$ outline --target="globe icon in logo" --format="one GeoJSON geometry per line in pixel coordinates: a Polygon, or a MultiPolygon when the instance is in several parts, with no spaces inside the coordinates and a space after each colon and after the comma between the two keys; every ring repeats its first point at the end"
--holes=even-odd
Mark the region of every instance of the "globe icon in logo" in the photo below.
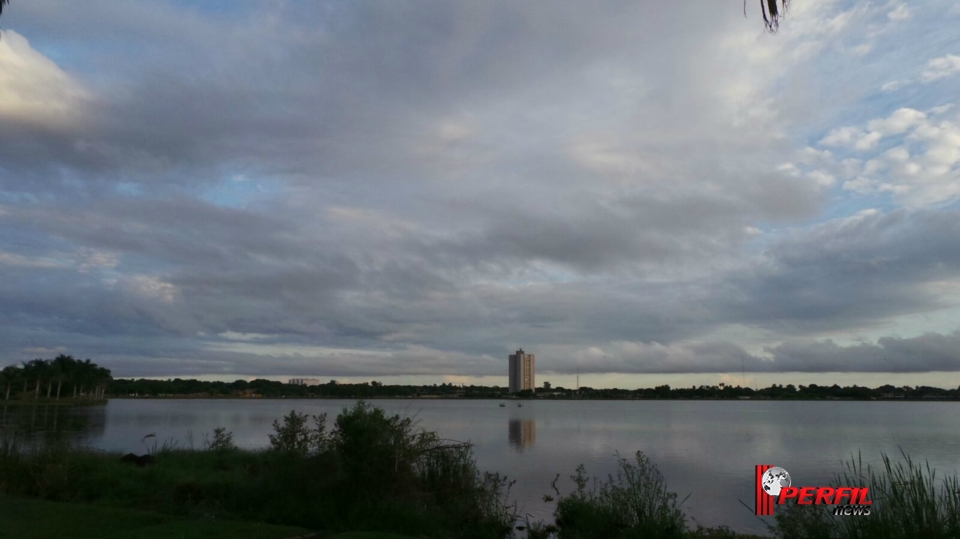
{"type": "Polygon", "coordinates": [[[765,471],[761,478],[761,482],[764,492],[771,496],[779,496],[781,488],[791,486],[791,479],[789,474],[785,469],[777,467],[772,467],[765,471]]]}

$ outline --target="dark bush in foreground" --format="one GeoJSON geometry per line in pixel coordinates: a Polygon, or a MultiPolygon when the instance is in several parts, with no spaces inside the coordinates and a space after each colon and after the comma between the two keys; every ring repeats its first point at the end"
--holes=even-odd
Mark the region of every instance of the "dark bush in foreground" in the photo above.
{"type": "Polygon", "coordinates": [[[577,539],[682,538],[686,535],[685,516],[675,494],[667,490],[664,478],[656,467],[643,453],[638,451],[635,456],[635,463],[619,456],[619,470],[616,476],[610,476],[607,482],[599,483],[595,480],[590,488],[582,464],[572,478],[578,487],[573,493],[560,499],[555,512],[559,539],[577,539]]]}

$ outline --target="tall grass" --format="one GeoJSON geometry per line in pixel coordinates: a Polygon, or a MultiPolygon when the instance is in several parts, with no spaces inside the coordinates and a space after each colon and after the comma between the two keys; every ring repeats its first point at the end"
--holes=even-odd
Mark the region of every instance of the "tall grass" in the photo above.
{"type": "Polygon", "coordinates": [[[791,504],[776,515],[775,536],[781,539],[955,539],[960,538],[960,480],[956,475],[939,478],[929,463],[919,464],[901,450],[902,460],[895,462],[886,454],[882,455],[883,466],[879,471],[864,465],[860,455],[844,463],[844,469],[835,479],[833,486],[868,487],[873,503],[870,516],[833,516],[831,506],[823,506],[791,504]]]}

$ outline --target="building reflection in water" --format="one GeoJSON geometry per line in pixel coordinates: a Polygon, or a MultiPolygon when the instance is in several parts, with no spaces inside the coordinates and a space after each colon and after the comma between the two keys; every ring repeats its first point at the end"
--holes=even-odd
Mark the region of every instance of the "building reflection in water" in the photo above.
{"type": "Polygon", "coordinates": [[[518,452],[522,452],[530,448],[534,445],[536,436],[535,421],[532,419],[509,419],[509,442],[511,447],[518,452]]]}

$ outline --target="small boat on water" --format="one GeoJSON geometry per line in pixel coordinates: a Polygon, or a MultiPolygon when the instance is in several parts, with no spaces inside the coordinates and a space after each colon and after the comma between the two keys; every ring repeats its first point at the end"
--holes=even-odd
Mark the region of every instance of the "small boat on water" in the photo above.
{"type": "Polygon", "coordinates": [[[500,403],[499,406],[501,407],[505,407],[505,403],[500,403]]]}
{"type": "Polygon", "coordinates": [[[522,407],[522,403],[518,403],[517,407],[518,405],[518,407],[522,407]]]}

